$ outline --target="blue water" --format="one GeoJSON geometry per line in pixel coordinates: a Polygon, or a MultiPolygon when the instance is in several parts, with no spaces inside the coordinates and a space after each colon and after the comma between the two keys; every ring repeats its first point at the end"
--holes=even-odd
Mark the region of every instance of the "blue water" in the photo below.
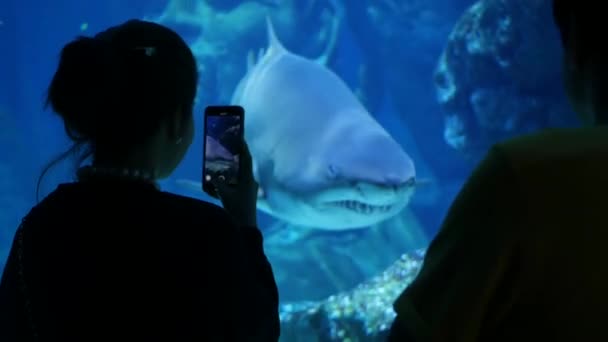
{"type": "MultiPolygon", "coordinates": [[[[43,108],[46,88],[56,67],[61,47],[77,35],[90,35],[131,18],[158,17],[166,7],[168,0],[94,1],[59,0],[53,1],[31,0],[2,0],[0,6],[0,124],[0,261],[1,270],[19,220],[35,202],[36,181],[45,163],[69,146],[58,118],[43,108]]],[[[374,60],[368,56],[381,56],[372,52],[376,32],[357,25],[356,8],[368,4],[387,6],[403,2],[414,5],[421,1],[389,0],[361,1],[337,0],[354,7],[346,12],[350,17],[341,27],[330,67],[353,89],[357,88],[360,64],[365,61],[375,67],[377,75],[371,79],[376,85],[368,89],[369,104],[374,106],[373,116],[404,148],[416,164],[418,177],[429,182],[418,190],[408,208],[417,220],[428,241],[437,231],[452,200],[475,165],[474,161],[448,145],[444,139],[444,114],[438,102],[433,81],[433,73],[452,29],[461,15],[474,1],[430,0],[426,3],[437,5],[424,8],[435,18],[431,27],[409,19],[407,10],[395,23],[388,20],[382,25],[400,25],[401,39],[391,39],[400,45],[384,48],[399,50],[399,67],[380,59],[374,60]],[[399,104],[392,100],[386,89],[396,82],[400,85],[399,104]]],[[[353,286],[385,268],[401,253],[406,253],[411,246],[404,243],[402,247],[393,244],[394,251],[357,270],[355,276],[344,266],[331,270],[338,278],[344,273],[344,283],[336,288],[312,289],[308,294],[300,288],[292,288],[288,280],[278,281],[282,297],[291,300],[321,300],[332,292],[353,286]]],[[[163,186],[166,190],[210,200],[202,194],[194,194],[174,185],[175,180],[184,178],[199,180],[201,167],[202,115],[204,105],[227,102],[220,89],[202,86],[204,94],[197,106],[196,115],[197,132],[193,146],[176,172],[163,186]]],[[[269,240],[282,242],[302,260],[315,261],[306,253],[311,245],[304,245],[301,228],[285,226],[276,229],[276,218],[261,213],[260,226],[269,240]],[[284,233],[292,228],[295,233],[284,233]]],[[[324,244],[342,244],[346,250],[352,245],[358,248],[344,253],[363,258],[382,251],[365,244],[370,235],[362,230],[351,232],[316,232],[312,234],[319,249],[324,250],[324,244]]],[[[284,43],[294,52],[312,58],[318,55],[323,44],[316,44],[309,39],[318,27],[304,24],[292,29],[284,43]]],[[[218,38],[219,32],[203,32],[184,24],[168,24],[180,32],[191,44],[201,34],[218,38]]],[[[59,167],[43,185],[43,194],[51,191],[57,183],[71,179],[68,167],[59,167]]],[[[243,74],[245,56],[233,56],[227,63],[238,60],[244,63],[235,64],[224,83],[231,84],[243,74]]],[[[277,269],[286,264],[281,253],[268,252],[270,260],[277,269]]],[[[234,39],[227,42],[226,51],[241,51],[239,44],[253,44],[249,41],[234,39]]],[[[258,48],[265,47],[264,27],[257,25],[255,39],[258,48]]],[[[225,1],[225,7],[236,6],[240,1],[225,1]]],[[[278,6],[287,6],[293,1],[277,1],[278,6]]],[[[396,226],[382,229],[405,230],[410,228],[396,226]]],[[[198,60],[203,63],[212,63],[212,58],[198,60]]],[[[277,273],[290,273],[288,269],[278,269],[277,273]]],[[[341,263],[328,263],[336,267],[341,263]]]]}

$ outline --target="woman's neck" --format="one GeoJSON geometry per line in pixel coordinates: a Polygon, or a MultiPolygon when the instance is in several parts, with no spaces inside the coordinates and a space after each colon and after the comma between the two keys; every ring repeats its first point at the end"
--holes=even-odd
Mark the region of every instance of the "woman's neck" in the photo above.
{"type": "Polygon", "coordinates": [[[94,162],[91,166],[97,169],[104,170],[123,170],[136,171],[144,173],[156,174],[155,169],[156,168],[152,167],[143,166],[140,164],[118,163],[104,163],[94,162]]]}
{"type": "Polygon", "coordinates": [[[117,157],[115,154],[114,158],[105,158],[102,156],[95,156],[92,166],[99,169],[104,169],[108,170],[111,169],[130,170],[148,173],[156,175],[157,171],[156,163],[147,157],[145,153],[134,153],[132,154],[128,154],[123,157],[117,157]]]}
{"type": "Polygon", "coordinates": [[[143,170],[122,168],[91,166],[86,166],[79,169],[77,173],[77,177],[79,181],[86,181],[104,179],[112,179],[126,181],[134,181],[143,183],[147,183],[154,186],[157,189],[161,189],[156,181],[158,177],[154,174],[143,170]]]}

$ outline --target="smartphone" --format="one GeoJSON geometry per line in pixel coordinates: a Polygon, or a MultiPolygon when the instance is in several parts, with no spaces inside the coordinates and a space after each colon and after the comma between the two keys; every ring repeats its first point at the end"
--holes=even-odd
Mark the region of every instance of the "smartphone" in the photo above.
{"type": "Polygon", "coordinates": [[[203,191],[213,197],[219,198],[213,183],[214,181],[223,182],[229,185],[237,185],[239,181],[240,155],[241,144],[244,138],[244,109],[240,106],[209,106],[205,108],[204,117],[204,128],[202,181],[203,191]]]}

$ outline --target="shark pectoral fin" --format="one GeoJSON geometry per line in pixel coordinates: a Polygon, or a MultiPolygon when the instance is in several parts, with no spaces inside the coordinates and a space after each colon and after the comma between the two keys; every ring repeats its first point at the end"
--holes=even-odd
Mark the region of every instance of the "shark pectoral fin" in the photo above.
{"type": "Polygon", "coordinates": [[[202,184],[201,182],[185,179],[179,179],[174,182],[179,186],[179,187],[187,190],[196,191],[202,192],[202,184]]]}
{"type": "Polygon", "coordinates": [[[274,216],[271,206],[268,200],[268,194],[264,184],[258,177],[257,171],[258,171],[257,165],[254,160],[253,164],[253,168],[254,178],[258,183],[257,205],[257,209],[274,216]]]}
{"type": "Polygon", "coordinates": [[[260,183],[260,179],[258,173],[258,167],[255,159],[253,157],[252,159],[252,173],[254,178],[258,184],[260,183]]]}
{"type": "Polygon", "coordinates": [[[270,215],[275,216],[270,206],[270,205],[265,197],[258,197],[257,204],[257,209],[266,213],[270,215]]]}

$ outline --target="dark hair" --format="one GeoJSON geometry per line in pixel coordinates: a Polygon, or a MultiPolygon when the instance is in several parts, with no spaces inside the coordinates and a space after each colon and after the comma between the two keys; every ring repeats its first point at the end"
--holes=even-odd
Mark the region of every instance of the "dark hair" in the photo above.
{"type": "MultiPolygon", "coordinates": [[[[553,0],[553,15],[560,37],[565,49],[574,49],[575,63],[579,66],[592,66],[594,79],[604,84],[608,79],[608,71],[605,67],[605,61],[608,57],[608,54],[603,43],[605,39],[605,27],[606,15],[602,8],[603,2],[584,0],[553,0]]],[[[596,124],[608,124],[608,103],[606,99],[608,94],[605,85],[599,83],[594,85],[596,111],[593,119],[596,124]]]]}
{"type": "Polygon", "coordinates": [[[47,166],[39,179],[38,190],[42,178],[49,168],[72,153],[78,153],[86,146],[85,152],[78,156],[77,166],[90,155],[94,157],[100,154],[113,155],[129,149],[136,144],[154,134],[163,120],[173,115],[179,110],[185,115],[191,115],[198,81],[196,61],[189,47],[179,35],[168,28],[155,23],[136,20],[130,20],[120,25],[112,27],[92,37],[79,37],[63,47],[58,67],[48,89],[47,103],[63,120],[67,135],[74,143],[73,147],[47,166]]]}
{"type": "Polygon", "coordinates": [[[567,37],[569,22],[569,10],[568,6],[572,0],[553,0],[553,4],[552,8],[553,16],[555,23],[559,31],[562,43],[567,43],[567,37]]]}
{"type": "Polygon", "coordinates": [[[605,26],[605,13],[602,9],[603,3],[599,1],[577,0],[553,0],[553,17],[559,32],[562,43],[565,45],[573,41],[577,42],[577,54],[584,56],[600,53],[605,48],[601,42],[604,38],[605,31],[602,26],[605,26]],[[572,27],[572,23],[576,23],[576,30],[572,27]]]}

